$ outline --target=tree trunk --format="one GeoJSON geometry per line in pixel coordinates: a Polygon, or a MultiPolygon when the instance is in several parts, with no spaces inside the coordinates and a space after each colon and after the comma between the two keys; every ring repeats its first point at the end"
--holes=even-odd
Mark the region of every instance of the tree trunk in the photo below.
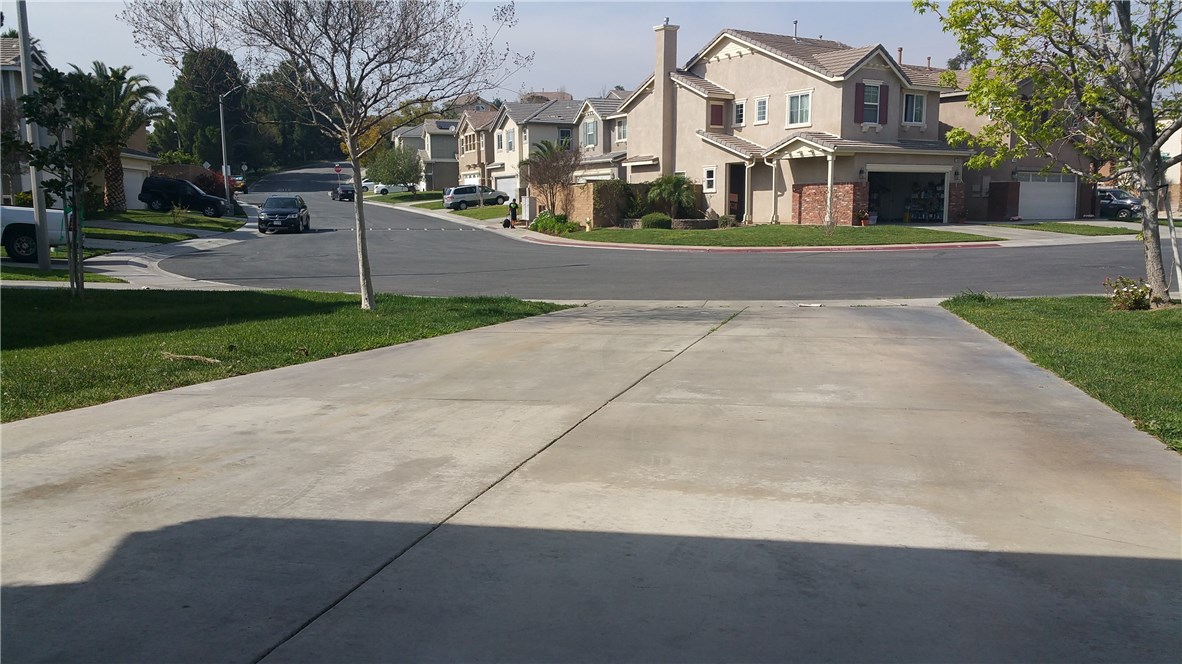
{"type": "Polygon", "coordinates": [[[127,208],[124,180],[124,174],[119,151],[113,151],[106,154],[105,174],[104,172],[105,190],[104,204],[107,212],[125,212],[127,208]]]}
{"type": "Polygon", "coordinates": [[[1152,296],[1155,307],[1169,305],[1169,294],[1162,257],[1158,219],[1157,197],[1161,180],[1160,163],[1156,151],[1150,150],[1148,145],[1143,145],[1139,162],[1140,192],[1142,203],[1142,232],[1145,260],[1146,278],[1152,290],[1152,296]]]}
{"type": "MultiPolygon", "coordinates": [[[[374,293],[371,281],[371,272],[368,256],[362,191],[357,186],[357,193],[354,197],[357,251],[361,299],[361,309],[366,310],[374,310],[374,293]]],[[[355,136],[347,136],[347,145],[349,152],[349,159],[352,169],[354,183],[361,183],[362,179],[360,162],[356,156],[357,145],[355,136]]]]}
{"type": "Polygon", "coordinates": [[[82,224],[81,194],[83,183],[77,180],[73,180],[72,185],[70,206],[72,210],[68,217],[67,236],[68,243],[67,254],[67,261],[71,293],[80,300],[84,299],[84,278],[82,266],[83,239],[82,224]]]}

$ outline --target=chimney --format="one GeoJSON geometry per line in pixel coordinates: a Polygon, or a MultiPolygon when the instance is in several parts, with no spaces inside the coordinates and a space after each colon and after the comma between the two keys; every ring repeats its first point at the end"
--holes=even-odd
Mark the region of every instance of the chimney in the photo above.
{"type": "Polygon", "coordinates": [[[669,24],[667,16],[662,25],[654,26],[656,34],[656,52],[654,74],[654,98],[663,119],[661,124],[660,159],[660,172],[662,176],[671,175],[674,171],[676,114],[675,110],[674,85],[669,75],[675,70],[677,53],[676,34],[679,26],[669,24]]]}
{"type": "Polygon", "coordinates": [[[930,69],[931,69],[931,56],[927,56],[927,68],[930,69]]]}
{"type": "Polygon", "coordinates": [[[897,51],[898,55],[897,57],[898,63],[900,66],[903,62],[903,49],[902,47],[898,47],[897,51]]]}

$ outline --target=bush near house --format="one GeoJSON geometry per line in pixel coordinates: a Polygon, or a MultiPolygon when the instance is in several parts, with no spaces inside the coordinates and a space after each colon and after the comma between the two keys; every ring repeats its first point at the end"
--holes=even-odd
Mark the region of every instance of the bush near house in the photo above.
{"type": "Polygon", "coordinates": [[[670,216],[666,214],[658,212],[654,212],[646,215],[640,219],[640,225],[642,229],[672,229],[672,220],[670,216]]]}
{"type": "Polygon", "coordinates": [[[529,227],[529,230],[552,235],[559,235],[583,231],[582,226],[574,222],[570,222],[564,214],[555,215],[549,212],[542,212],[529,227]]]}

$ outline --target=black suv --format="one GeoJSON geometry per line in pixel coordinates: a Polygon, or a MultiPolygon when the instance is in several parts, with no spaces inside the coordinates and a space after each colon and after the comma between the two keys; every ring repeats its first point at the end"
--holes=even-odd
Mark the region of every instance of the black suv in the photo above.
{"type": "Polygon", "coordinates": [[[1120,189],[1108,188],[1097,188],[1099,203],[1098,217],[1110,218],[1127,219],[1140,215],[1142,207],[1138,198],[1120,189]]]}
{"type": "Polygon", "coordinates": [[[157,211],[166,211],[176,206],[191,210],[199,210],[207,217],[220,217],[227,213],[228,206],[225,199],[207,194],[189,181],[161,176],[149,176],[144,181],[137,199],[144,203],[151,209],[157,211]]]}
{"type": "Polygon", "coordinates": [[[259,209],[258,222],[258,232],[263,233],[282,228],[286,228],[298,233],[310,230],[310,215],[305,202],[300,195],[288,195],[275,195],[268,197],[259,209]]]}
{"type": "Polygon", "coordinates": [[[332,200],[345,201],[353,201],[355,198],[355,188],[351,185],[340,185],[333,189],[330,195],[332,200]]]}

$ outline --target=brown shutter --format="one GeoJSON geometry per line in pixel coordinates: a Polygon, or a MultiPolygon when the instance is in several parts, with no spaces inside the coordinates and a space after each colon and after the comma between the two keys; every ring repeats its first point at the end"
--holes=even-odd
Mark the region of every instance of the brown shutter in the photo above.
{"type": "Polygon", "coordinates": [[[879,124],[884,125],[887,123],[888,118],[889,96],[888,97],[889,87],[884,84],[880,86],[879,111],[879,124]]]}
{"type": "Polygon", "coordinates": [[[724,106],[720,104],[712,104],[710,110],[710,124],[713,126],[722,126],[724,123],[724,106]]]}
{"type": "Polygon", "coordinates": [[[855,87],[855,105],[854,120],[855,124],[860,124],[863,122],[864,104],[864,94],[865,84],[858,82],[855,87]]]}

